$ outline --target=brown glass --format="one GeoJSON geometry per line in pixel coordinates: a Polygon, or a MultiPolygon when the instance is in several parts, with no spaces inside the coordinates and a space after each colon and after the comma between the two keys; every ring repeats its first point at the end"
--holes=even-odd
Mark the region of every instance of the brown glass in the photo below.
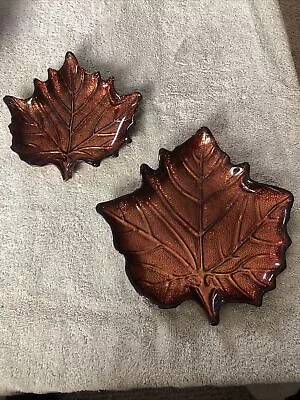
{"type": "Polygon", "coordinates": [[[71,178],[75,167],[81,160],[99,167],[101,160],[110,155],[117,154],[119,149],[127,141],[126,132],[131,123],[141,97],[140,93],[136,92],[129,95],[119,96],[114,89],[113,77],[106,81],[102,80],[98,72],[90,74],[86,73],[78,64],[76,57],[71,52],[67,52],[62,68],[58,71],[52,69],[48,70],[48,80],[44,82],[34,79],[35,90],[31,98],[21,99],[5,95],[4,100],[10,110],[12,117],[10,129],[13,139],[11,148],[27,163],[41,166],[54,163],[60,170],[64,180],[71,178]]]}
{"type": "Polygon", "coordinates": [[[161,150],[159,167],[156,171],[143,164],[141,170],[143,181],[141,188],[132,193],[114,200],[98,204],[97,210],[109,223],[112,229],[115,248],[125,256],[127,273],[136,290],[162,307],[175,307],[186,299],[195,299],[202,305],[213,325],[219,323],[219,307],[226,302],[246,302],[257,305],[261,305],[263,293],[275,287],[275,276],[285,268],[285,251],[291,242],[286,230],[286,226],[293,200],[292,194],[285,190],[252,181],[249,177],[249,167],[247,163],[236,165],[231,164],[229,157],[219,148],[208,128],[201,128],[197,133],[173,151],[161,150]]]}

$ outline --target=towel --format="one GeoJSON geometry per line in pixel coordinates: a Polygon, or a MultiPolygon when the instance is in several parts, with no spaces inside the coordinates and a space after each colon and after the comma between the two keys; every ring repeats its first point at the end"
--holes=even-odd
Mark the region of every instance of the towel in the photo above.
{"type": "Polygon", "coordinates": [[[132,143],[121,149],[119,157],[106,159],[98,169],[83,163],[70,181],[63,182],[56,166],[33,167],[20,160],[10,149],[11,137],[9,132],[10,114],[4,103],[0,102],[0,218],[1,224],[0,313],[0,393],[93,390],[122,390],[145,387],[219,385],[299,381],[299,272],[300,236],[299,191],[300,161],[299,139],[300,119],[299,110],[300,100],[299,85],[279,4],[274,0],[98,0],[8,0],[0,0],[0,68],[1,96],[29,97],[33,91],[33,78],[47,80],[47,67],[60,68],[67,50],[74,52],[82,66],[90,72],[99,70],[104,78],[114,75],[117,91],[123,95],[137,89],[144,95],[135,125],[131,129],[132,143]],[[232,304],[222,307],[220,325],[211,326],[199,304],[189,300],[174,309],[162,310],[137,294],[125,274],[124,257],[114,249],[110,227],[95,211],[96,204],[130,192],[140,185],[139,165],[145,163],[156,169],[159,149],[163,147],[171,150],[194,134],[200,126],[208,126],[234,163],[249,162],[251,179],[286,188],[295,194],[295,201],[288,230],[293,242],[287,253],[287,269],[277,277],[277,289],[265,294],[261,308],[245,304],[232,304]]]}

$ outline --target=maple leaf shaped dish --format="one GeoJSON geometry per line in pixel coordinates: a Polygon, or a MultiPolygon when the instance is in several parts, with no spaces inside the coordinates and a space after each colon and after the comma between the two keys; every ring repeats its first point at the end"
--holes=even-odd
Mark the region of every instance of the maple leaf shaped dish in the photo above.
{"type": "Polygon", "coordinates": [[[60,70],[48,69],[48,80],[44,82],[34,79],[35,90],[31,98],[21,99],[5,95],[4,100],[12,114],[12,121],[9,127],[13,138],[11,147],[20,157],[24,161],[30,164],[41,166],[54,163],[60,170],[64,180],[71,178],[75,167],[81,160],[98,167],[105,157],[118,153],[119,148],[127,141],[126,132],[133,121],[133,117],[142,96],[137,92],[128,95],[120,96],[115,91],[113,77],[104,82],[98,72],[89,74],[80,67],[76,58],[72,53],[68,52],[65,57],[65,62],[60,70]]]}
{"type": "Polygon", "coordinates": [[[208,128],[201,128],[195,135],[171,152],[161,148],[159,167],[156,171],[145,165],[140,166],[143,182],[141,188],[132,193],[111,201],[98,204],[97,210],[111,226],[116,249],[125,255],[127,275],[138,292],[146,296],[163,308],[175,307],[185,300],[194,299],[203,306],[212,324],[218,324],[220,306],[226,302],[245,302],[261,306],[263,293],[275,287],[275,276],[285,268],[285,252],[291,242],[286,230],[286,226],[293,200],[292,194],[285,190],[252,181],[249,177],[249,167],[247,163],[232,165],[228,156],[218,146],[208,128]]]}

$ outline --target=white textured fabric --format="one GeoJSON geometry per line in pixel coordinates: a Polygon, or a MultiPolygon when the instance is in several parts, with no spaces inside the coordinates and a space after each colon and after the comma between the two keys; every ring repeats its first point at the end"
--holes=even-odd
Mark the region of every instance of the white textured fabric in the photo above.
{"type": "Polygon", "coordinates": [[[146,386],[187,386],[209,384],[238,384],[264,382],[290,382],[299,380],[299,255],[300,251],[299,178],[300,95],[294,67],[277,2],[272,0],[147,0],[67,0],[0,0],[0,71],[1,93],[25,98],[32,93],[32,80],[35,76],[45,81],[47,67],[60,68],[67,50],[74,52],[82,66],[89,71],[100,70],[104,77],[115,75],[117,89],[123,94],[138,88],[144,96],[133,134],[133,143],[123,148],[118,159],[107,159],[98,169],[84,164],[70,181],[64,183],[56,166],[32,167],[23,162],[10,150],[11,138],[8,128],[10,115],[4,103],[0,104],[1,267],[0,272],[0,391],[34,391],[38,392],[136,388],[146,386]],[[234,162],[249,161],[253,179],[283,187],[293,192],[296,198],[288,230],[294,242],[288,252],[287,269],[277,278],[277,289],[265,295],[262,308],[245,305],[227,305],[222,308],[220,326],[212,327],[200,307],[191,301],[171,310],[161,310],[136,293],[126,277],[123,257],[114,249],[109,225],[95,212],[96,203],[130,192],[140,184],[139,165],[145,162],[156,168],[159,147],[172,149],[204,125],[211,129],[222,148],[228,152],[234,162]]]}

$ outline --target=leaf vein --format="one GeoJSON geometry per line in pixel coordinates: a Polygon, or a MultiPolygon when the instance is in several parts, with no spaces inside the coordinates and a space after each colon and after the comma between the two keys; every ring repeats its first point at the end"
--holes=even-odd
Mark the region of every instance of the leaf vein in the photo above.
{"type": "Polygon", "coordinates": [[[224,258],[221,263],[218,263],[212,267],[209,271],[211,271],[218,267],[222,265],[228,260],[233,257],[234,254],[245,244],[262,225],[271,213],[275,210],[282,204],[287,201],[287,197],[272,207],[260,222],[260,223],[256,225],[242,241],[233,249],[229,255],[224,258]]]}

